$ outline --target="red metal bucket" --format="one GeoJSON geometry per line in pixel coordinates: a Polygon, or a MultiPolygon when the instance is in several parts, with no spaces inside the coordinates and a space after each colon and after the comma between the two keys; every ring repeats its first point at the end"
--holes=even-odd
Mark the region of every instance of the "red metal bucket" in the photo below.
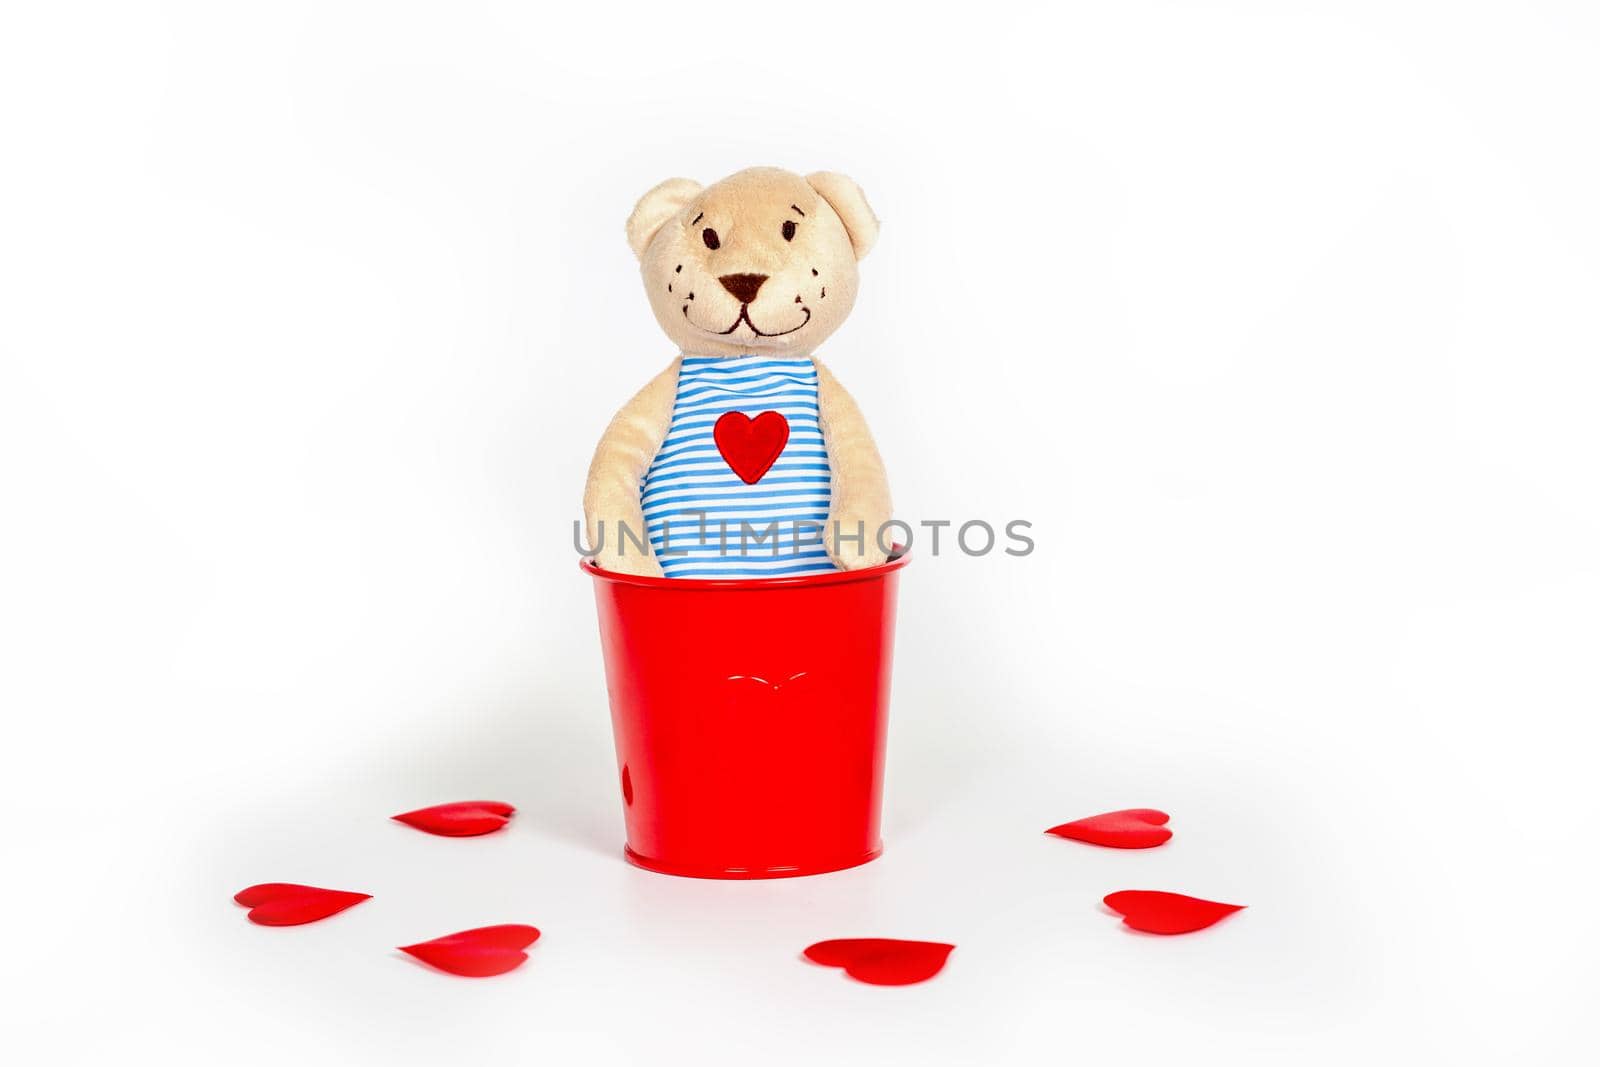
{"type": "Polygon", "coordinates": [[[626,857],[637,866],[669,874],[713,878],[770,878],[824,873],[866,863],[881,852],[880,817],[898,577],[910,556],[901,553],[876,568],[780,578],[709,580],[637,577],[604,571],[586,559],[581,565],[594,581],[627,832],[626,857]]]}

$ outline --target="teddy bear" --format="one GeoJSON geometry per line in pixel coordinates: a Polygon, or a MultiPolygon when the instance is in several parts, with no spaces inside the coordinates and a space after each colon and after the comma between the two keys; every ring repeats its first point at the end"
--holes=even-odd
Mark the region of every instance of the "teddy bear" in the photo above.
{"type": "Polygon", "coordinates": [[[666,180],[643,195],[625,224],[628,243],[638,259],[651,310],[680,354],[615,414],[594,451],[583,500],[586,527],[597,565],[614,573],[673,578],[763,578],[872,567],[887,560],[882,534],[892,510],[882,459],[857,404],[813,353],[848,317],[858,292],[858,264],[875,242],[880,227],[859,186],[842,174],[823,172],[803,177],[779,168],[746,169],[706,187],[683,177],[666,180]]]}

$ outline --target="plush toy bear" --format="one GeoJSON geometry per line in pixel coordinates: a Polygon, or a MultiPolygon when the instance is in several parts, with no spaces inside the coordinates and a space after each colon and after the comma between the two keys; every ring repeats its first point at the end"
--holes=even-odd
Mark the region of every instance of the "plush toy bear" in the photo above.
{"type": "Polygon", "coordinates": [[[881,458],[856,403],[812,353],[848,316],[857,294],[858,263],[875,242],[879,225],[857,184],[840,174],[818,173],[804,178],[781,169],[753,167],[705,188],[688,179],[668,179],[645,194],[626,223],[627,240],[638,257],[652,311],[681,354],[618,412],[598,443],[583,499],[588,535],[601,568],[624,573],[679,578],[740,578],[786,576],[878,565],[887,558],[879,537],[892,512],[881,458]]]}

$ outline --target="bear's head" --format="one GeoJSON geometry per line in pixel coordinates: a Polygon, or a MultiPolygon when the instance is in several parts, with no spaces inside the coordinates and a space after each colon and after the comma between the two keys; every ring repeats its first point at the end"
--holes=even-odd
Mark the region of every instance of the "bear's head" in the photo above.
{"type": "Polygon", "coordinates": [[[878,235],[878,223],[858,186],[843,174],[817,173],[804,178],[777,168],[751,168],[705,188],[690,179],[668,179],[645,194],[626,223],[628,242],[637,256],[653,312],[666,333],[686,354],[735,355],[756,350],[799,355],[811,352],[845,320],[854,304],[858,281],[857,261],[866,255],[878,235]]]}

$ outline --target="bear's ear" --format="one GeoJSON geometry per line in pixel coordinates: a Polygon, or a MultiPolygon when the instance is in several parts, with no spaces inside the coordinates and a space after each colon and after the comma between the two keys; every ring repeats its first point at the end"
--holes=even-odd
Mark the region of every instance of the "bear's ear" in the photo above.
{"type": "Polygon", "coordinates": [[[660,183],[642,197],[627,220],[626,231],[628,242],[636,257],[642,257],[650,241],[661,226],[702,191],[702,185],[690,179],[674,178],[660,183]]]}
{"type": "Polygon", "coordinates": [[[821,197],[831,206],[843,223],[850,239],[857,260],[864,258],[876,242],[879,231],[879,223],[859,186],[847,176],[830,172],[818,172],[808,176],[806,180],[821,197]]]}

